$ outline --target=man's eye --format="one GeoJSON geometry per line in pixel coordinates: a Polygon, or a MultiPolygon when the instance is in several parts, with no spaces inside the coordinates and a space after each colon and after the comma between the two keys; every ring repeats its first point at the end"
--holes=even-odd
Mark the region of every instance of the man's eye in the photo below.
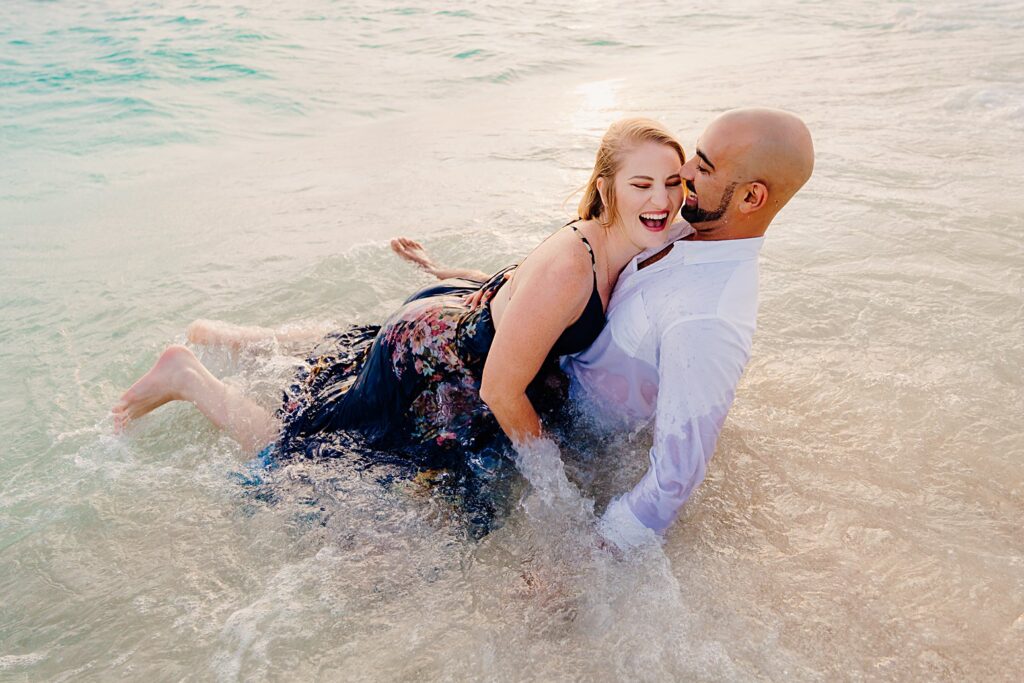
{"type": "Polygon", "coordinates": [[[702,166],[698,165],[697,167],[698,171],[704,174],[709,174],[709,169],[706,168],[702,166]]]}

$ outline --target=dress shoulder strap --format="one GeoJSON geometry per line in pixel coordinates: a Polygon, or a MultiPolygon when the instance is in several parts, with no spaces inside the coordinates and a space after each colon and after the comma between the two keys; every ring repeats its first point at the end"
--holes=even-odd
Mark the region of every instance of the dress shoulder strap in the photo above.
{"type": "Polygon", "coordinates": [[[574,223],[569,225],[579,237],[588,250],[592,263],[592,268],[596,277],[596,259],[593,248],[587,239],[574,223]]]}

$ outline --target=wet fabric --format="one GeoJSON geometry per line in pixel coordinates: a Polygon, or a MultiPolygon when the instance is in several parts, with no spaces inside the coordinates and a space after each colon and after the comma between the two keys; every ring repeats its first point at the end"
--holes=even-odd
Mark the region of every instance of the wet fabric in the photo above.
{"type": "MultiPolygon", "coordinates": [[[[516,268],[510,265],[484,282],[464,279],[446,280],[418,291],[381,325],[355,325],[325,337],[298,371],[292,385],[285,390],[279,414],[283,427],[274,453],[283,458],[298,456],[316,458],[358,455],[361,461],[404,468],[407,476],[419,478],[426,471],[440,470],[429,478],[467,510],[473,529],[487,530],[517,478],[507,438],[479,394],[483,368],[496,332],[489,306],[468,309],[463,298],[481,290],[491,298],[506,282],[506,275],[516,268]]],[[[563,406],[568,384],[557,363],[557,355],[582,350],[594,340],[605,321],[594,275],[594,290],[582,315],[560,337],[526,394],[544,420],[555,417],[563,406]]]]}
{"type": "Polygon", "coordinates": [[[639,263],[651,253],[639,255],[620,276],[609,306],[610,323],[586,352],[562,359],[562,366],[572,379],[573,402],[614,429],[635,430],[653,418],[654,431],[648,471],[629,492],[610,503],[602,523],[602,533],[621,547],[643,542],[651,534],[647,531],[664,532],[703,479],[744,368],[749,360],[758,306],[758,257],[765,238],[710,241],[678,240],[664,258],[640,270],[639,263]]]}
{"type": "MultiPolygon", "coordinates": [[[[509,266],[483,282],[455,278],[423,288],[410,297],[382,326],[356,326],[327,336],[299,371],[295,383],[286,391],[280,414],[283,424],[281,444],[286,451],[303,438],[327,432],[356,431],[374,448],[401,448],[409,458],[430,467],[458,465],[464,453],[507,444],[495,418],[479,396],[483,367],[496,333],[489,305],[471,309],[463,303],[465,296],[481,290],[490,298],[500,289],[516,266],[509,266]]],[[[543,416],[556,394],[544,390],[545,382],[560,382],[556,356],[583,350],[592,343],[606,323],[597,287],[596,262],[592,247],[575,225],[571,226],[590,253],[594,273],[592,293],[582,314],[560,336],[527,394],[543,416]]]]}
{"type": "Polygon", "coordinates": [[[381,326],[356,326],[327,336],[297,375],[296,382],[286,391],[282,408],[282,447],[287,450],[304,437],[325,432],[356,431],[374,448],[402,448],[406,456],[427,466],[455,465],[458,451],[483,448],[495,441],[501,431],[486,405],[478,397],[484,360],[495,335],[489,307],[470,309],[461,302],[465,296],[481,289],[495,291],[504,283],[505,268],[484,283],[460,279],[448,280],[418,291],[381,326]]]}
{"type": "MultiPolygon", "coordinates": [[[[400,449],[407,460],[431,467],[458,466],[466,453],[504,447],[508,443],[488,407],[480,400],[479,391],[484,364],[496,331],[487,305],[470,310],[463,302],[465,296],[482,289],[490,295],[501,287],[514,266],[501,270],[484,283],[462,279],[447,280],[418,291],[381,326],[370,325],[356,326],[326,336],[298,372],[295,382],[285,391],[279,415],[283,422],[280,444],[284,452],[305,448],[302,441],[315,434],[345,431],[355,433],[374,449],[400,449]]],[[[550,356],[527,392],[542,415],[554,394],[544,388],[546,383],[562,381],[555,356],[550,356]]]]}

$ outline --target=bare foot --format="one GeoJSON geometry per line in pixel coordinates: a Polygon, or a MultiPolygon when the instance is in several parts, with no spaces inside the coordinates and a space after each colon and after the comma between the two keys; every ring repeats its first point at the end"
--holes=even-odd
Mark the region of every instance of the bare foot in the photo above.
{"type": "Polygon", "coordinates": [[[154,366],[125,392],[111,411],[114,419],[115,432],[119,433],[123,431],[129,421],[140,417],[169,401],[183,399],[182,393],[189,380],[194,374],[199,362],[191,351],[183,346],[172,346],[165,350],[154,366]]]}
{"type": "Polygon", "coordinates": [[[436,265],[430,258],[422,245],[416,241],[405,237],[399,237],[391,240],[390,245],[393,251],[401,258],[418,266],[431,274],[435,275],[438,269],[436,265]]]}

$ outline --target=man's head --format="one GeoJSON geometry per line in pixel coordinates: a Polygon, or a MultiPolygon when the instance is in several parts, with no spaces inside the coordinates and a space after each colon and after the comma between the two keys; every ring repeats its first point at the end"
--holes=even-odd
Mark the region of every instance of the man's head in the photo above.
{"type": "Polygon", "coordinates": [[[814,160],[813,144],[807,126],[795,115],[780,110],[752,108],[733,110],[722,114],[708,126],[697,143],[695,155],[683,165],[682,176],[691,192],[679,214],[696,229],[695,239],[714,240],[756,237],[764,234],[773,218],[811,176],[814,160]]]}

